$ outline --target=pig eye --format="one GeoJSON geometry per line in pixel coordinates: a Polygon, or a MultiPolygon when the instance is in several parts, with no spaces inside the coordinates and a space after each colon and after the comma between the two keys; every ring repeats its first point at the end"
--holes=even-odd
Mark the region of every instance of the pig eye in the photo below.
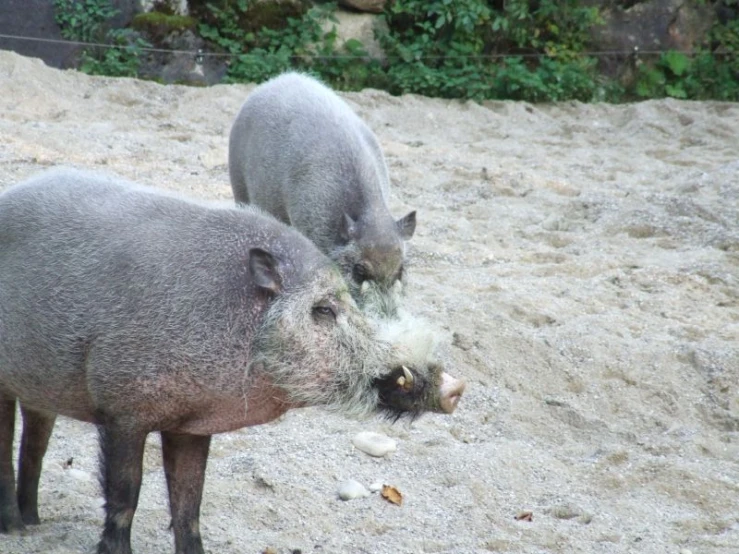
{"type": "Polygon", "coordinates": [[[354,265],[352,270],[353,278],[356,282],[360,284],[369,279],[370,277],[369,273],[366,267],[362,264],[358,264],[360,263],[354,265]]]}
{"type": "Polygon", "coordinates": [[[323,320],[336,321],[336,313],[331,307],[323,305],[313,306],[313,312],[314,318],[323,320]]]}

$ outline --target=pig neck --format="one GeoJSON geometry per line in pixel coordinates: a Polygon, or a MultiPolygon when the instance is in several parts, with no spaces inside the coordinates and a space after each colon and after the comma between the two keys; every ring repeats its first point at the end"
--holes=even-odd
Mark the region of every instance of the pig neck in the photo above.
{"type": "MultiPolygon", "coordinates": [[[[255,343],[260,327],[270,308],[270,299],[257,291],[253,285],[242,281],[242,270],[238,270],[230,289],[231,294],[210,298],[199,298],[198,303],[207,302],[211,305],[225,301],[221,308],[221,314],[226,317],[218,326],[220,330],[215,335],[199,337],[192,351],[192,358],[182,358],[182,367],[175,371],[177,383],[176,404],[182,406],[188,405],[192,408],[187,415],[182,414],[175,431],[196,434],[211,434],[230,431],[247,426],[262,424],[278,417],[291,407],[284,392],[273,385],[261,363],[256,360],[255,343]]],[[[249,245],[238,242],[226,256],[231,260],[242,260],[248,257],[245,253],[249,245]]]]}
{"type": "Polygon", "coordinates": [[[241,394],[215,394],[210,401],[203,402],[198,410],[189,417],[187,421],[181,423],[176,430],[178,432],[204,435],[232,431],[245,427],[263,424],[278,418],[291,408],[300,407],[290,401],[286,392],[275,386],[273,381],[260,364],[255,364],[243,377],[241,385],[241,394]]]}
{"type": "Polygon", "coordinates": [[[332,209],[334,224],[339,224],[340,218],[336,216],[342,212],[350,216],[356,223],[360,236],[371,235],[377,235],[379,230],[394,230],[395,225],[387,206],[385,194],[386,185],[382,168],[370,160],[365,160],[364,163],[358,164],[352,163],[341,172],[349,177],[341,178],[350,184],[344,188],[340,209],[332,209]]]}

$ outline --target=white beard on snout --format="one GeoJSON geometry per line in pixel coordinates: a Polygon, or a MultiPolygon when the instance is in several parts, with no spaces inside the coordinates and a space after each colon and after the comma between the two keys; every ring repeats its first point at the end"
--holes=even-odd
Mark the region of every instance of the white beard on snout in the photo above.
{"type": "Polygon", "coordinates": [[[395,318],[370,318],[379,339],[389,344],[394,356],[394,367],[405,365],[423,373],[432,365],[438,365],[437,351],[439,343],[439,334],[426,319],[413,315],[404,310],[400,310],[395,318]]]}
{"type": "Polygon", "coordinates": [[[361,306],[364,313],[374,318],[399,318],[402,312],[399,307],[402,291],[402,281],[396,281],[388,290],[374,282],[364,281],[361,286],[355,287],[354,294],[358,298],[358,302],[361,306]]]}
{"type": "Polygon", "coordinates": [[[376,379],[391,371],[394,353],[390,343],[378,339],[374,325],[368,325],[363,317],[352,317],[351,313],[341,314],[334,326],[325,326],[312,320],[309,302],[304,306],[297,306],[294,298],[284,301],[276,300],[259,331],[255,344],[252,365],[260,363],[276,386],[284,390],[293,404],[308,406],[321,406],[350,417],[363,418],[376,412],[380,397],[374,385],[376,379]]]}

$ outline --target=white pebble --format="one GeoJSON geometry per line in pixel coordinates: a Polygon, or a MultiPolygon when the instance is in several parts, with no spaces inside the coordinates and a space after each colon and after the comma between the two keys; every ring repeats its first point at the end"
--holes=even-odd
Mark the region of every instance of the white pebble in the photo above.
{"type": "Polygon", "coordinates": [[[352,440],[354,446],[359,450],[374,457],[382,457],[397,449],[396,441],[385,435],[373,432],[359,432],[352,440]]]}
{"type": "Polygon", "coordinates": [[[72,477],[81,481],[91,481],[95,478],[89,473],[75,468],[71,468],[65,471],[68,476],[72,477]]]}
{"type": "Polygon", "coordinates": [[[370,493],[362,484],[355,480],[349,479],[341,484],[337,490],[340,499],[345,500],[350,500],[356,498],[368,497],[370,493]]]}
{"type": "Polygon", "coordinates": [[[379,491],[382,490],[383,484],[382,482],[374,482],[369,486],[369,490],[374,493],[379,491]]]}

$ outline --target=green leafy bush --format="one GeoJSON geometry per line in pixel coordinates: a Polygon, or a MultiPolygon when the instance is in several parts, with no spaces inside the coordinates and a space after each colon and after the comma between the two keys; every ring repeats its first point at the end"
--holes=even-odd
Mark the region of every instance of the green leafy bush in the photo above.
{"type": "MultiPolygon", "coordinates": [[[[739,101],[739,18],[725,20],[717,19],[709,32],[706,40],[693,55],[672,51],[660,54],[656,60],[646,60],[638,65],[638,73],[633,88],[633,93],[640,98],[655,98],[668,97],[699,100],[712,99],[732,101],[739,101]]],[[[724,0],[724,6],[739,9],[739,0],[724,0]]]]}
{"type": "Polygon", "coordinates": [[[600,89],[595,60],[582,55],[590,27],[600,21],[597,8],[579,6],[578,0],[509,0],[505,2],[487,2],[483,0],[395,0],[385,13],[390,31],[381,38],[383,46],[392,60],[388,71],[391,92],[415,92],[431,96],[480,99],[507,98],[535,101],[545,101],[571,99],[591,100],[597,97],[600,89]]]}
{"type": "Polygon", "coordinates": [[[295,3],[279,4],[266,4],[252,0],[221,0],[217,2],[204,2],[198,9],[202,19],[199,28],[201,36],[211,41],[223,50],[232,54],[227,76],[228,82],[261,82],[289,69],[299,69],[320,77],[338,88],[346,90],[383,85],[381,65],[375,60],[370,60],[361,42],[351,39],[340,49],[336,43],[337,38],[335,27],[328,29],[336,21],[333,15],[337,4],[332,2],[314,5],[297,12],[295,3]],[[281,6],[285,11],[280,14],[274,11],[281,6]]]}
{"type": "Polygon", "coordinates": [[[113,7],[109,0],[54,0],[55,19],[61,29],[62,37],[72,40],[91,43],[104,40],[106,33],[105,25],[109,20],[118,15],[119,11],[113,7]]]}
{"type": "MultiPolygon", "coordinates": [[[[386,3],[383,31],[375,32],[385,54],[382,60],[372,58],[357,39],[339,46],[335,26],[336,3],[295,0],[264,2],[256,0],[190,0],[191,17],[142,13],[133,26],[147,29],[153,25],[165,33],[172,29],[193,28],[218,51],[229,56],[227,82],[260,82],[291,68],[314,74],[338,89],[355,90],[370,86],[387,90],[394,94],[412,93],[449,98],[486,99],[510,99],[538,102],[578,99],[615,101],[669,96],[677,98],[739,100],[739,0],[719,0],[731,15],[717,20],[705,43],[692,55],[676,52],[641,58],[629,85],[606,79],[598,71],[597,59],[587,54],[591,29],[602,22],[599,9],[589,0],[393,0],[386,3]]],[[[112,49],[86,48],[82,58],[82,71],[118,75],[136,75],[144,43],[133,30],[109,30],[109,21],[118,13],[109,0],[54,0],[58,21],[66,38],[93,43],[100,42],[121,46],[112,49]]]]}
{"type": "Polygon", "coordinates": [[[213,42],[223,50],[232,54],[227,77],[229,82],[260,82],[292,67],[301,67],[315,53],[310,47],[322,39],[321,22],[330,13],[324,6],[315,6],[296,13],[294,4],[285,5],[283,14],[274,13],[280,4],[268,4],[247,0],[222,0],[218,2],[205,2],[201,9],[202,19],[199,29],[201,36],[213,42]]]}
{"type": "Polygon", "coordinates": [[[143,48],[150,47],[149,43],[139,37],[132,29],[110,29],[110,20],[120,13],[112,4],[110,0],[54,0],[55,19],[60,27],[62,36],[67,39],[92,44],[82,52],[80,70],[87,73],[115,76],[128,76],[133,77],[137,75],[143,48]],[[111,46],[96,46],[102,44],[111,46]]]}

